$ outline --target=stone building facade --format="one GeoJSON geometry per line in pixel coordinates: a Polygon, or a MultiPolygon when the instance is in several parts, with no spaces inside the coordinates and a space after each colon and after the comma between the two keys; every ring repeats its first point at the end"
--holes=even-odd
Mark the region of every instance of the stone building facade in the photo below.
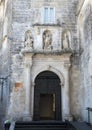
{"type": "Polygon", "coordinates": [[[63,120],[67,119],[69,120],[72,118],[78,120],[87,121],[87,114],[86,107],[92,107],[92,103],[91,94],[92,90],[91,86],[92,82],[91,75],[92,77],[91,68],[92,60],[91,51],[91,42],[92,38],[91,33],[92,29],[91,12],[92,6],[90,0],[80,0],[82,1],[74,0],[57,0],[14,0],[16,1],[8,0],[6,1],[2,0],[0,4],[0,9],[4,11],[2,11],[2,15],[0,19],[0,39],[1,49],[0,53],[1,61],[0,71],[1,75],[0,82],[1,80],[1,86],[0,86],[3,90],[3,98],[2,96],[2,89],[1,91],[1,97],[3,101],[3,107],[5,108],[5,119],[16,120],[37,120],[44,119],[63,120]]]}

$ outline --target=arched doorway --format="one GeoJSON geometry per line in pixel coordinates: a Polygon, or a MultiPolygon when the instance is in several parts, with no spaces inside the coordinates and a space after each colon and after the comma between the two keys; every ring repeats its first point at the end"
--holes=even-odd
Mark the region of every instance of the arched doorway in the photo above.
{"type": "Polygon", "coordinates": [[[35,81],[34,96],[34,114],[33,119],[36,120],[61,120],[61,91],[60,80],[58,76],[53,72],[49,71],[43,71],[45,72],[41,72],[36,78],[35,81]]]}

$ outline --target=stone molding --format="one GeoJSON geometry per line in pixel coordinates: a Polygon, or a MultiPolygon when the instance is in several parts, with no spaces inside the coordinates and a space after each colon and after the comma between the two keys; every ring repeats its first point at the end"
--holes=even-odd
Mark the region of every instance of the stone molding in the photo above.
{"type": "Polygon", "coordinates": [[[31,62],[29,58],[29,61],[25,61],[24,63],[24,67],[29,68],[32,66],[32,59],[31,62]]]}
{"type": "Polygon", "coordinates": [[[33,77],[33,83],[35,86],[35,80],[37,76],[40,72],[47,71],[51,71],[55,73],[55,75],[56,73],[59,78],[61,82],[60,84],[63,86],[64,86],[65,82],[64,76],[63,75],[58,69],[53,67],[54,66],[48,65],[45,66],[40,68],[39,69],[33,77]]]}
{"type": "Polygon", "coordinates": [[[28,54],[25,53],[24,58],[24,67],[28,68],[32,67],[32,58],[33,54],[32,53],[28,54]]]}
{"type": "Polygon", "coordinates": [[[64,68],[68,70],[70,70],[68,69],[72,66],[71,65],[70,63],[64,63],[64,68]]]}

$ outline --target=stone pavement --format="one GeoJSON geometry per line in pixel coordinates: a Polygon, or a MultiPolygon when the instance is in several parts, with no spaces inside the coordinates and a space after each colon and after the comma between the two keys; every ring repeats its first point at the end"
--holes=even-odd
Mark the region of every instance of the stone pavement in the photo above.
{"type": "Polygon", "coordinates": [[[76,129],[77,130],[92,130],[92,127],[88,125],[86,124],[88,123],[83,122],[79,122],[75,121],[77,122],[71,122],[71,123],[76,129]]]}
{"type": "Polygon", "coordinates": [[[4,130],[4,124],[0,118],[0,130],[4,130]]]}
{"type": "Polygon", "coordinates": [[[3,127],[0,123],[0,130],[4,130],[4,125],[3,127]]]}
{"type": "Polygon", "coordinates": [[[4,122],[1,120],[4,119],[4,112],[5,114],[2,104],[0,104],[0,130],[4,130],[4,122]]]}

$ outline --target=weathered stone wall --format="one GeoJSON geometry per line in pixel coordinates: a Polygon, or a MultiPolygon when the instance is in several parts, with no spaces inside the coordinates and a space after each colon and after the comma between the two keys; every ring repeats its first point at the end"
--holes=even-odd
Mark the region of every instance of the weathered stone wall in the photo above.
{"type": "MultiPolygon", "coordinates": [[[[2,66],[1,68],[2,64],[2,52],[1,54],[2,41],[3,29],[3,13],[4,3],[2,2],[0,2],[0,13],[1,11],[0,20],[0,76],[2,73],[2,66]]],[[[1,95],[1,94],[0,93],[0,95],[1,95]]]]}
{"type": "MultiPolygon", "coordinates": [[[[11,4],[13,4],[12,19],[12,37],[11,35],[13,42],[12,40],[11,50],[13,55],[16,54],[18,54],[20,51],[24,46],[25,37],[25,33],[27,30],[31,30],[34,38],[34,45],[36,50],[42,48],[42,34],[44,30],[49,29],[52,31],[53,37],[54,48],[58,50],[60,50],[60,49],[62,45],[62,33],[65,29],[66,30],[70,31],[71,39],[71,48],[75,49],[73,50],[78,50],[78,44],[76,34],[77,34],[76,21],[76,15],[75,17],[76,8],[75,10],[76,4],[76,0],[70,3],[68,0],[65,1],[65,0],[61,2],[61,1],[58,2],[54,0],[54,3],[53,1],[49,2],[39,1],[26,1],[28,0],[24,1],[22,0],[18,1],[14,0],[16,1],[11,4]],[[47,26],[31,26],[36,23],[43,24],[43,6],[51,6],[55,7],[55,14],[56,12],[55,20],[55,24],[57,24],[57,20],[58,18],[60,23],[59,23],[61,27],[57,26],[56,27],[52,26],[53,27],[47,26]],[[40,34],[36,34],[40,32],[40,34]]],[[[20,68],[16,70],[18,71],[21,67],[18,67],[20,68]]]]}
{"type": "MultiPolygon", "coordinates": [[[[34,42],[34,52],[37,51],[42,51],[43,41],[42,39],[43,33],[46,29],[50,30],[53,36],[52,38],[53,42],[53,50],[60,51],[62,51],[62,45],[63,33],[64,31],[68,31],[70,32],[71,42],[71,49],[77,52],[79,48],[77,36],[77,19],[76,15],[77,7],[76,9],[77,4],[77,0],[72,0],[71,2],[68,0],[56,1],[58,0],[52,0],[49,2],[44,1],[42,0],[41,2],[37,0],[38,1],[30,0],[32,1],[26,0],[18,0],[20,1],[14,0],[16,1],[12,1],[12,28],[10,38],[12,40],[11,49],[10,48],[11,54],[11,79],[11,83],[12,91],[11,95],[10,100],[9,114],[12,114],[12,115],[17,112],[19,116],[23,115],[23,113],[25,106],[25,91],[23,81],[24,80],[23,73],[23,58],[21,54],[20,55],[21,49],[23,49],[24,48],[25,36],[26,31],[31,30],[33,36],[34,42]],[[55,7],[55,21],[54,25],[51,25],[45,26],[43,22],[43,8],[44,6],[48,6],[55,7]],[[16,92],[15,88],[15,84],[17,83],[22,83],[22,87],[23,86],[20,91],[16,92]],[[16,108],[16,104],[20,105],[18,106],[20,107],[16,108]],[[12,113],[12,109],[15,112],[13,113],[12,113]],[[16,97],[17,94],[17,99],[16,97]],[[14,105],[15,103],[15,107],[14,105]],[[22,110],[21,108],[22,106],[22,110]]],[[[70,81],[71,87],[70,87],[71,107],[71,114],[78,117],[80,115],[80,111],[79,92],[79,79],[76,77],[79,77],[79,72],[78,65],[75,65],[78,67],[75,67],[73,62],[77,61],[76,60],[76,56],[73,56],[72,66],[70,76],[71,83],[70,81]],[[76,102],[76,108],[74,104],[74,103],[76,102]],[[75,75],[75,79],[74,77],[75,75]]]]}
{"type": "MultiPolygon", "coordinates": [[[[0,29],[0,37],[2,45],[2,54],[1,56],[2,62],[0,62],[2,65],[2,77],[7,77],[7,79],[3,81],[5,85],[10,87],[10,90],[6,92],[8,92],[11,90],[9,109],[8,114],[16,119],[18,116],[22,119],[24,113],[25,107],[25,96],[26,90],[25,92],[24,77],[24,69],[23,56],[20,51],[25,48],[25,37],[27,30],[31,31],[34,42],[32,48],[33,53],[45,53],[45,50],[43,48],[43,34],[45,30],[50,30],[52,35],[52,43],[51,47],[52,54],[55,54],[54,51],[61,53],[60,52],[64,51],[64,53],[68,52],[62,48],[63,44],[63,39],[64,33],[68,33],[70,37],[70,51],[73,52],[71,59],[70,82],[70,103],[71,113],[75,119],[80,119],[87,120],[87,114],[86,107],[92,107],[92,100],[90,99],[92,91],[91,87],[92,83],[91,79],[92,75],[91,71],[92,61],[91,36],[92,32],[92,28],[91,21],[92,23],[91,14],[91,4],[90,0],[85,1],[81,0],[81,2],[77,0],[71,0],[71,2],[68,0],[64,0],[60,1],[56,0],[52,0],[48,1],[44,0],[39,1],[37,0],[19,0],[11,1],[13,0],[8,0],[0,5],[1,9],[3,8],[3,14],[0,18],[0,26],[3,26],[0,29]],[[43,21],[43,7],[47,7],[46,6],[50,7],[50,6],[55,8],[55,23],[51,25],[45,25],[43,21]],[[20,89],[16,87],[19,85],[20,89]],[[89,4],[90,1],[90,6],[89,4]]],[[[60,70],[62,66],[61,63],[59,65],[55,63],[55,58],[51,64],[50,61],[49,54],[46,61],[49,61],[49,65],[50,64],[56,65],[60,70]]],[[[7,97],[4,97],[4,104],[9,101],[7,97]]],[[[5,93],[7,89],[6,87],[3,94],[9,96],[9,93],[5,93]]],[[[35,63],[37,67],[38,61],[33,63],[35,69],[35,63]]],[[[33,61],[35,61],[35,59],[33,56],[33,61]]],[[[47,62],[44,63],[47,64],[47,62]]]]}
{"type": "MultiPolygon", "coordinates": [[[[76,27],[76,23],[75,10],[76,12],[75,5],[77,4],[72,2],[71,5],[69,1],[55,2],[47,2],[41,1],[43,2],[35,1],[24,1],[24,2],[20,0],[21,1],[17,1],[13,2],[13,28],[12,33],[13,43],[14,47],[12,49],[13,53],[17,53],[23,47],[25,38],[25,32],[28,30],[32,30],[33,33],[37,43],[39,40],[38,36],[36,35],[35,29],[32,25],[37,23],[42,24],[43,24],[43,6],[51,6],[55,7],[55,14],[56,12],[55,19],[55,23],[56,25],[57,21],[58,18],[63,31],[65,29],[70,31],[71,35],[72,43],[72,47],[76,49],[78,48],[77,42],[76,39],[76,32],[77,34],[76,27]],[[16,41],[16,45],[15,43],[16,41]]],[[[42,32],[39,36],[41,38],[42,32]]],[[[41,29],[43,27],[38,27],[41,29]]],[[[61,36],[56,36],[59,37],[61,36]]],[[[62,33],[61,34],[62,36],[62,33]]],[[[36,47],[36,44],[35,45],[36,47]]]]}
{"type": "Polygon", "coordinates": [[[11,12],[12,12],[11,7],[11,0],[9,0],[3,1],[5,0],[1,1],[0,6],[1,10],[0,13],[1,11],[0,16],[1,14],[0,19],[0,88],[1,86],[0,91],[1,89],[0,94],[1,92],[0,96],[1,94],[0,99],[0,106],[2,103],[2,107],[4,111],[3,110],[4,114],[3,117],[4,119],[4,115],[8,112],[7,111],[9,104],[9,97],[10,87],[9,89],[10,83],[10,42],[9,37],[11,33],[11,19],[12,19],[11,15],[12,17],[11,12]]]}
{"type": "MultiPolygon", "coordinates": [[[[80,97],[81,103],[81,111],[83,120],[88,120],[87,109],[86,111],[87,107],[91,107],[92,109],[92,101],[90,97],[91,97],[92,90],[91,85],[92,87],[91,74],[92,70],[91,69],[92,59],[91,61],[92,57],[91,52],[92,32],[92,22],[91,9],[92,11],[91,1],[89,0],[85,1],[84,2],[84,3],[80,11],[79,16],[79,20],[80,24],[78,24],[80,29],[79,28],[80,34],[80,40],[81,38],[80,47],[80,68],[81,76],[80,89],[81,99],[80,97]]],[[[92,118],[91,121],[92,123],[92,118]]]]}

